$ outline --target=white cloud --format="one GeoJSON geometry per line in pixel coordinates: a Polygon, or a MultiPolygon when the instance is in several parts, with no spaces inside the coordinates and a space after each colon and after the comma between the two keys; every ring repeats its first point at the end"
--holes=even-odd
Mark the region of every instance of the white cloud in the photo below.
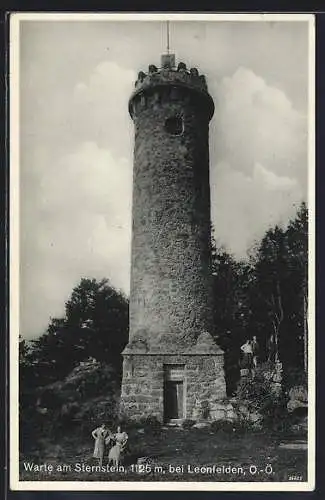
{"type": "Polygon", "coordinates": [[[82,276],[108,277],[116,287],[128,291],[129,285],[131,190],[132,176],[131,165],[123,158],[115,158],[110,151],[99,148],[95,143],[83,143],[74,153],[62,158],[59,164],[45,170],[34,204],[27,215],[38,229],[23,256],[22,283],[22,327],[24,335],[32,337],[47,326],[50,315],[62,314],[64,303],[72,289],[82,276]],[[35,311],[32,316],[29,311],[35,311]]]}
{"type": "Polygon", "coordinates": [[[283,176],[279,176],[263,167],[263,165],[256,163],[254,168],[253,179],[257,179],[256,180],[259,185],[265,186],[265,190],[270,191],[277,191],[288,190],[297,188],[297,180],[287,177],[283,176]]]}
{"type": "Polygon", "coordinates": [[[262,237],[265,230],[272,225],[279,223],[285,223],[292,217],[306,193],[307,153],[305,117],[295,110],[287,96],[281,91],[266,84],[264,80],[246,68],[240,68],[230,77],[225,77],[214,90],[217,97],[216,115],[211,131],[212,166],[211,171],[212,217],[215,228],[215,235],[219,242],[224,244],[238,257],[244,257],[253,240],[262,237]]]}
{"type": "Polygon", "coordinates": [[[136,78],[136,73],[111,61],[101,61],[94,69],[87,81],[77,83],[74,88],[71,112],[73,116],[72,126],[74,135],[85,141],[93,140],[121,156],[127,156],[131,159],[133,130],[132,121],[128,113],[128,100],[134,87],[134,82],[136,78]]]}
{"type": "Polygon", "coordinates": [[[301,181],[305,181],[307,160],[306,121],[305,116],[295,110],[284,92],[267,84],[264,80],[248,69],[240,67],[231,77],[225,77],[218,86],[214,85],[212,90],[216,96],[216,116],[212,127],[213,139],[212,155],[214,161],[226,161],[238,170],[252,173],[254,165],[258,162],[279,175],[299,177],[301,181]]]}
{"type": "MultiPolygon", "coordinates": [[[[50,316],[62,315],[65,301],[82,276],[89,276],[99,278],[108,277],[114,286],[128,292],[129,287],[132,162],[132,122],[128,114],[127,103],[135,77],[133,72],[109,61],[105,61],[98,64],[86,80],[75,83],[68,109],[57,110],[58,122],[55,129],[56,133],[62,128],[62,123],[67,124],[64,129],[66,135],[58,143],[59,155],[48,154],[57,143],[57,134],[51,144],[51,133],[47,137],[47,149],[42,140],[42,146],[29,147],[22,159],[22,197],[21,322],[22,334],[28,337],[36,336],[47,327],[50,316]],[[80,141],[69,151],[70,137],[80,141]]],[[[46,107],[39,111],[39,117],[46,116],[46,107]]]]}
{"type": "Polygon", "coordinates": [[[224,244],[239,258],[245,257],[247,251],[255,240],[259,240],[267,229],[277,224],[281,225],[293,217],[299,204],[303,199],[301,187],[296,180],[278,176],[259,164],[255,165],[252,176],[232,169],[227,163],[221,163],[216,166],[211,178],[212,192],[212,218],[215,229],[215,235],[218,242],[224,244]]]}

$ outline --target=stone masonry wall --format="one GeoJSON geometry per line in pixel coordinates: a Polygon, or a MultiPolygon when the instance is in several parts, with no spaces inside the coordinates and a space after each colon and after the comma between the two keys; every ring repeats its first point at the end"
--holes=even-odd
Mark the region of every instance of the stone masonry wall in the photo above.
{"type": "Polygon", "coordinates": [[[141,417],[152,415],[163,421],[164,417],[164,364],[185,364],[184,379],[184,388],[186,392],[186,403],[185,418],[192,419],[212,419],[216,417],[215,409],[226,400],[226,392],[223,368],[223,355],[138,355],[124,356],[123,378],[120,411],[122,415],[135,420],[141,417]]]}
{"type": "Polygon", "coordinates": [[[133,116],[135,127],[132,246],[130,308],[130,338],[137,336],[144,338],[151,344],[159,342],[159,335],[170,336],[170,343],[176,342],[184,346],[193,343],[202,330],[211,331],[212,324],[211,291],[210,204],[208,129],[209,116],[200,107],[198,102],[187,90],[165,87],[138,97],[133,104],[133,116]],[[165,129],[165,120],[173,115],[182,117],[184,124],[184,133],[178,136],[170,135],[165,129]]]}

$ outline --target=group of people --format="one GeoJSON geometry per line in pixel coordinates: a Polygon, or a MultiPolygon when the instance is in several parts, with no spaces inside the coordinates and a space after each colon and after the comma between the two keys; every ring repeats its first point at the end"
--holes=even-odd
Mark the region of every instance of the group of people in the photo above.
{"type": "Polygon", "coordinates": [[[92,436],[95,440],[94,450],[93,457],[99,459],[99,465],[102,466],[104,456],[107,449],[109,448],[108,457],[108,464],[113,463],[113,465],[118,467],[120,459],[121,453],[125,450],[128,439],[127,433],[122,431],[120,426],[117,427],[117,432],[113,433],[104,423],[100,426],[92,431],[92,436]]]}
{"type": "Polygon", "coordinates": [[[253,373],[257,366],[258,360],[259,344],[258,344],[256,336],[253,336],[252,339],[247,339],[245,343],[241,346],[242,358],[241,367],[248,370],[249,372],[253,373]]]}

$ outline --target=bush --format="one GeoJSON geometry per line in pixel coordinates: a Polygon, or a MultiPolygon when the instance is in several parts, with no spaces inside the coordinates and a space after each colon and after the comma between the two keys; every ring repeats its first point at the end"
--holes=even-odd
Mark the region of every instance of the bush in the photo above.
{"type": "Polygon", "coordinates": [[[275,393],[274,386],[270,380],[265,378],[262,368],[255,375],[254,379],[243,380],[239,386],[237,392],[237,401],[239,406],[242,405],[247,409],[247,415],[241,414],[242,422],[249,424],[251,415],[260,415],[259,421],[263,428],[269,431],[281,432],[286,430],[288,426],[288,412],[286,407],[287,401],[284,391],[280,389],[279,393],[275,393]]]}
{"type": "Polygon", "coordinates": [[[306,388],[307,390],[308,386],[308,377],[305,371],[300,368],[292,367],[288,367],[284,370],[283,377],[283,385],[285,386],[286,390],[288,390],[295,386],[302,386],[306,388]]]}
{"type": "Polygon", "coordinates": [[[189,419],[185,419],[182,423],[182,428],[185,429],[190,429],[196,422],[195,420],[189,419]]]}
{"type": "Polygon", "coordinates": [[[77,429],[84,435],[90,434],[94,428],[104,423],[110,428],[118,426],[117,422],[116,403],[115,399],[104,399],[101,397],[95,398],[83,403],[79,408],[76,414],[73,415],[73,420],[77,429]]]}
{"type": "Polygon", "coordinates": [[[219,420],[211,422],[211,430],[216,433],[219,432],[227,434],[233,434],[242,435],[248,432],[255,432],[255,428],[253,424],[249,421],[242,420],[234,421],[226,420],[219,420]]]}
{"type": "Polygon", "coordinates": [[[211,430],[214,432],[219,432],[221,431],[228,434],[233,433],[235,430],[235,426],[233,422],[228,420],[222,419],[214,421],[211,424],[211,430]]]}
{"type": "Polygon", "coordinates": [[[79,365],[63,380],[35,389],[33,394],[26,393],[20,403],[20,448],[27,451],[41,438],[46,437],[55,441],[63,434],[77,432],[82,435],[89,436],[92,430],[103,422],[110,426],[117,427],[118,393],[115,372],[111,366],[96,362],[84,362],[79,365]]]}
{"type": "Polygon", "coordinates": [[[145,428],[152,432],[156,433],[161,431],[162,424],[161,423],[156,416],[152,415],[147,415],[149,416],[142,417],[139,421],[140,426],[145,428]]]}
{"type": "Polygon", "coordinates": [[[236,433],[239,434],[244,434],[248,432],[255,432],[256,430],[256,423],[251,422],[253,421],[243,420],[238,420],[238,421],[234,423],[234,428],[236,433]]]}

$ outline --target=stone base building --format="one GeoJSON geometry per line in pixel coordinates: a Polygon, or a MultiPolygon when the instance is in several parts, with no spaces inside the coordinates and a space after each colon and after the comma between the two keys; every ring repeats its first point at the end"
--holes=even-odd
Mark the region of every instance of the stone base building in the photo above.
{"type": "Polygon", "coordinates": [[[124,351],[123,378],[121,399],[122,399],[121,411],[131,418],[135,419],[151,415],[163,422],[177,422],[187,419],[200,420],[226,418],[226,390],[224,377],[223,352],[215,343],[208,332],[201,334],[194,345],[181,351],[176,348],[173,353],[170,346],[160,346],[156,349],[149,351],[145,342],[140,340],[130,343],[124,351]]]}

